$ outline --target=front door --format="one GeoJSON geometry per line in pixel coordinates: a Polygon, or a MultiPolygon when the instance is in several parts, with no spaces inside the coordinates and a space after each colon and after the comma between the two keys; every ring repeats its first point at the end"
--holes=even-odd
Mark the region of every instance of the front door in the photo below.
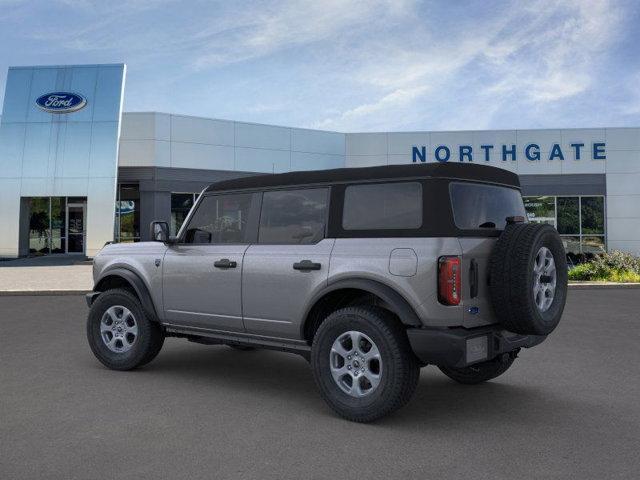
{"type": "Polygon", "coordinates": [[[181,230],[179,242],[169,247],[164,257],[163,276],[163,294],[165,323],[210,330],[229,331],[243,331],[241,285],[244,255],[250,243],[252,201],[254,194],[240,194],[206,195],[198,202],[185,227],[181,230]]]}
{"type": "Polygon", "coordinates": [[[86,220],[86,204],[82,203],[67,203],[66,215],[67,233],[67,253],[72,254],[85,254],[86,220]]]}

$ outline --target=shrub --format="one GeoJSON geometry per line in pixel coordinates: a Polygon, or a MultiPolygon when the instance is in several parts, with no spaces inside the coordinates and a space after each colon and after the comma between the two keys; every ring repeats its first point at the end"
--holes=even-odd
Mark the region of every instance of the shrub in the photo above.
{"type": "Polygon", "coordinates": [[[578,265],[569,271],[569,280],[575,280],[607,281],[618,282],[640,282],[640,258],[624,252],[616,251],[596,255],[592,260],[578,265]]]}

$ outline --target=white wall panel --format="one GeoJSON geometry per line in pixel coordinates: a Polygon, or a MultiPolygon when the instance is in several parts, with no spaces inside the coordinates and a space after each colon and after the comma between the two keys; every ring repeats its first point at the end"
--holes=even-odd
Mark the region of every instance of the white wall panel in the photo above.
{"type": "Polygon", "coordinates": [[[291,131],[291,150],[296,152],[319,153],[338,155],[344,155],[345,151],[345,135],[341,133],[292,128],[291,131]]]}
{"type": "Polygon", "coordinates": [[[265,125],[235,122],[235,145],[239,147],[246,147],[283,150],[290,150],[291,146],[291,129],[289,128],[265,125]]]}
{"type": "Polygon", "coordinates": [[[608,195],[607,198],[607,206],[606,204],[608,218],[640,218],[640,192],[633,195],[608,195]]]}
{"type": "Polygon", "coordinates": [[[291,171],[297,171],[340,168],[344,167],[344,155],[332,155],[317,153],[295,152],[291,152],[291,171]]]}
{"type": "Polygon", "coordinates": [[[619,150],[640,150],[640,128],[613,128],[609,129],[606,129],[606,137],[607,149],[608,151],[619,150]]]}
{"type": "Polygon", "coordinates": [[[619,151],[611,151],[607,152],[606,167],[606,173],[640,173],[640,150],[626,150],[622,151],[618,150],[619,151]]]}
{"type": "Polygon", "coordinates": [[[154,139],[158,138],[158,133],[156,130],[156,119],[159,115],[155,113],[124,113],[122,117],[121,134],[121,140],[139,140],[154,139]]]}
{"type": "MultiPolygon", "coordinates": [[[[170,166],[168,159],[165,159],[165,163],[161,164],[155,154],[155,147],[156,141],[152,140],[120,140],[119,159],[118,165],[126,167],[131,166],[162,166],[166,167],[170,166]]],[[[161,142],[165,144],[169,142],[161,142]]]]}
{"type": "Polygon", "coordinates": [[[200,143],[214,145],[225,145],[230,146],[234,145],[234,122],[230,121],[217,120],[194,117],[181,116],[171,115],[171,140],[177,142],[185,142],[200,143]]]}
{"type": "Polygon", "coordinates": [[[171,167],[178,168],[213,169],[234,170],[234,151],[233,147],[227,146],[212,145],[193,143],[171,142],[171,167]]]}
{"type": "Polygon", "coordinates": [[[289,151],[273,150],[250,148],[236,148],[235,170],[240,171],[246,171],[266,173],[280,173],[290,171],[291,160],[289,151]]]}
{"type": "Polygon", "coordinates": [[[0,257],[16,257],[18,254],[19,230],[20,189],[20,183],[13,178],[0,178],[0,223],[3,227],[0,231],[0,257]]]}
{"type": "Polygon", "coordinates": [[[612,240],[608,240],[607,247],[609,251],[618,250],[628,252],[640,256],[640,240],[628,241],[612,240]]]}
{"type": "Polygon", "coordinates": [[[616,218],[608,217],[607,222],[607,230],[608,238],[613,241],[637,241],[640,237],[640,218],[616,218]]]}
{"type": "Polygon", "coordinates": [[[391,155],[407,155],[411,156],[412,148],[415,146],[419,148],[425,145],[427,152],[432,150],[430,143],[430,134],[426,132],[409,132],[405,133],[401,132],[388,133],[388,153],[391,155]]]}
{"type": "Polygon", "coordinates": [[[346,135],[346,152],[348,156],[357,155],[387,155],[388,151],[387,140],[387,133],[355,133],[346,135]]]}
{"type": "Polygon", "coordinates": [[[628,173],[626,174],[610,173],[606,175],[606,186],[608,195],[631,195],[640,193],[640,173],[628,173]]]}
{"type": "Polygon", "coordinates": [[[388,159],[387,155],[347,155],[346,160],[346,167],[352,168],[387,165],[388,159]]]}

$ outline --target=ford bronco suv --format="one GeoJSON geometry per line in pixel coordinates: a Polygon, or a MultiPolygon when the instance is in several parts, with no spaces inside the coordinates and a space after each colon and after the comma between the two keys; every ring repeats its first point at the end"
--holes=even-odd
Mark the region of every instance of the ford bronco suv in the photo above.
{"type": "Polygon", "coordinates": [[[151,222],[152,242],[106,245],[94,259],[94,290],[86,297],[90,310],[87,323],[88,342],[97,359],[111,369],[128,370],[147,364],[158,355],[167,336],[205,344],[225,344],[238,349],[266,348],[298,353],[309,360],[321,396],[336,413],[352,421],[370,422],[405,405],[415,390],[421,366],[434,365],[456,382],[474,384],[495,378],[509,369],[521,349],[539,345],[559,323],[567,296],[567,270],[565,253],[558,232],[549,225],[527,223],[517,175],[502,169],[470,164],[426,164],[286,173],[245,177],[213,184],[202,192],[176,237],[169,237],[167,222],[151,222]]]}

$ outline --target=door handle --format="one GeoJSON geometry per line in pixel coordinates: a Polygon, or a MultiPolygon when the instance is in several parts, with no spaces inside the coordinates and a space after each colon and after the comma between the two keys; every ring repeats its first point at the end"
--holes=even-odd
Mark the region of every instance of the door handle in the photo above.
{"type": "Polygon", "coordinates": [[[237,266],[237,262],[224,258],[214,262],[214,267],[224,269],[232,268],[236,268],[237,266]]]}
{"type": "Polygon", "coordinates": [[[319,263],[313,262],[309,260],[302,260],[302,261],[294,263],[293,265],[293,269],[302,271],[319,270],[321,269],[321,264],[319,263]]]}

